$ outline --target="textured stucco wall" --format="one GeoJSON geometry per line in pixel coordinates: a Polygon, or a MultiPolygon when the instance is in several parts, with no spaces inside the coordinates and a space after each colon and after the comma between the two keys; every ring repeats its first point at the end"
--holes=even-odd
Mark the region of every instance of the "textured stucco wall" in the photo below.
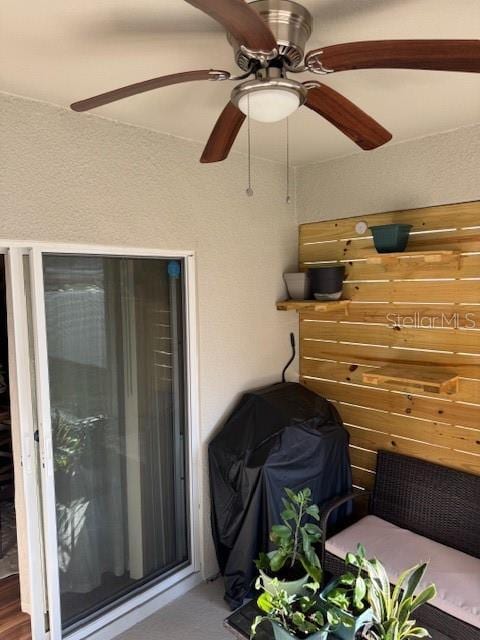
{"type": "Polygon", "coordinates": [[[299,223],[338,218],[364,214],[480,199],[480,124],[479,124],[399,144],[391,144],[374,151],[361,153],[327,162],[298,167],[296,171],[297,213],[299,223]]]}
{"type": "Polygon", "coordinates": [[[202,145],[89,115],[81,115],[46,104],[0,93],[0,144],[2,155],[0,174],[0,238],[195,250],[197,258],[202,466],[203,520],[207,541],[203,555],[203,573],[208,576],[217,570],[209,534],[206,449],[210,436],[241,391],[278,380],[283,365],[289,355],[289,332],[297,327],[295,314],[277,313],[274,304],[284,293],[282,272],[296,264],[296,222],[294,208],[285,204],[284,169],[280,164],[255,160],[255,196],[246,198],[246,158],[234,152],[226,162],[211,166],[199,165],[202,145]]]}

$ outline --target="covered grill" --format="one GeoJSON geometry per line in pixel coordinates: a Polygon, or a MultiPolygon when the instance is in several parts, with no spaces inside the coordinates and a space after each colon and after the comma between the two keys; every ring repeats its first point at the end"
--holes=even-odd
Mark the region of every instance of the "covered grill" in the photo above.
{"type": "Polygon", "coordinates": [[[337,411],[328,401],[297,383],[282,383],[245,393],[219,432],[210,443],[209,450],[210,482],[212,503],[212,528],[218,561],[225,580],[225,598],[232,607],[239,606],[250,591],[256,573],[254,562],[260,551],[268,549],[268,534],[272,525],[279,522],[284,486],[296,490],[306,487],[311,488],[313,501],[319,504],[338,494],[348,492],[352,484],[348,450],[348,434],[337,411]]]}

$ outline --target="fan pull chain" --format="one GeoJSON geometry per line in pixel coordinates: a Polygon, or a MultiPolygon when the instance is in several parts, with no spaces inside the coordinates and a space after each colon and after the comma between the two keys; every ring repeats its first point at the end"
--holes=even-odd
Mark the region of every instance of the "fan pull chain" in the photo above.
{"type": "Polygon", "coordinates": [[[247,120],[247,142],[248,148],[247,152],[248,158],[248,187],[246,191],[247,196],[252,197],[254,193],[252,188],[251,169],[251,130],[250,107],[250,97],[248,94],[247,99],[247,109],[248,113],[247,120]]]}
{"type": "Polygon", "coordinates": [[[289,204],[291,203],[290,190],[290,152],[289,129],[289,118],[286,118],[286,203],[289,204]]]}

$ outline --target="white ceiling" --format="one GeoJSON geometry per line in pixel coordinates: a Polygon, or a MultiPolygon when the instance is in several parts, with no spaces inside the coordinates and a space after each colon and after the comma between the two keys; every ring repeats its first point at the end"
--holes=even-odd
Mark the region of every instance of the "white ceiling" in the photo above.
{"type": "MultiPolygon", "coordinates": [[[[239,73],[223,32],[212,20],[181,0],[13,0],[2,0],[0,6],[0,89],[6,91],[63,105],[123,85],[171,72],[214,67],[239,73]]],[[[392,132],[396,142],[450,129],[480,121],[480,74],[471,74],[389,70],[363,70],[340,73],[328,77],[325,82],[345,94],[392,132]]],[[[398,38],[480,38],[480,0],[303,0],[315,19],[314,33],[306,48],[358,40],[398,38]]],[[[199,82],[162,89],[134,97],[97,109],[94,113],[202,142],[206,140],[219,113],[228,99],[231,83],[199,82]]],[[[309,109],[302,109],[290,118],[291,157],[294,164],[303,164],[357,152],[359,148],[309,109]]],[[[253,154],[282,161],[285,154],[285,123],[266,124],[252,123],[253,154]]],[[[234,148],[241,151],[246,150],[246,131],[242,130],[234,148]]]]}

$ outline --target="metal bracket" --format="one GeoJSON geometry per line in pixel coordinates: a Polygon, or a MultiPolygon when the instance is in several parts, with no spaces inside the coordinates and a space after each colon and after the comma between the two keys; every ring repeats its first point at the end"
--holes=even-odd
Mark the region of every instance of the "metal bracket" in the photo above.
{"type": "Polygon", "coordinates": [[[268,67],[268,63],[278,57],[279,53],[277,49],[275,48],[270,51],[258,50],[252,50],[244,45],[240,45],[240,50],[245,56],[251,59],[258,61],[262,67],[268,67]]]}
{"type": "Polygon", "coordinates": [[[323,75],[331,73],[334,73],[334,69],[330,69],[325,67],[322,62],[318,57],[322,55],[324,51],[318,51],[311,55],[307,55],[305,59],[305,63],[307,70],[311,72],[316,74],[323,75]]]}
{"type": "Polygon", "coordinates": [[[212,81],[222,81],[230,79],[231,74],[228,71],[210,69],[208,73],[209,73],[210,78],[208,78],[212,81]]]}
{"type": "Polygon", "coordinates": [[[304,65],[293,67],[289,65],[285,62],[284,65],[284,70],[290,73],[303,73],[309,71],[308,67],[304,65]]]}
{"type": "Polygon", "coordinates": [[[252,60],[248,70],[243,74],[236,76],[232,77],[230,73],[226,71],[220,70],[209,70],[210,81],[223,81],[228,80],[235,81],[242,80],[247,78],[254,73],[255,66],[255,62],[252,60]]]}
{"type": "Polygon", "coordinates": [[[308,88],[306,89],[311,89],[315,88],[322,87],[322,83],[321,83],[318,81],[313,80],[309,80],[302,83],[304,87],[308,88]]]}

